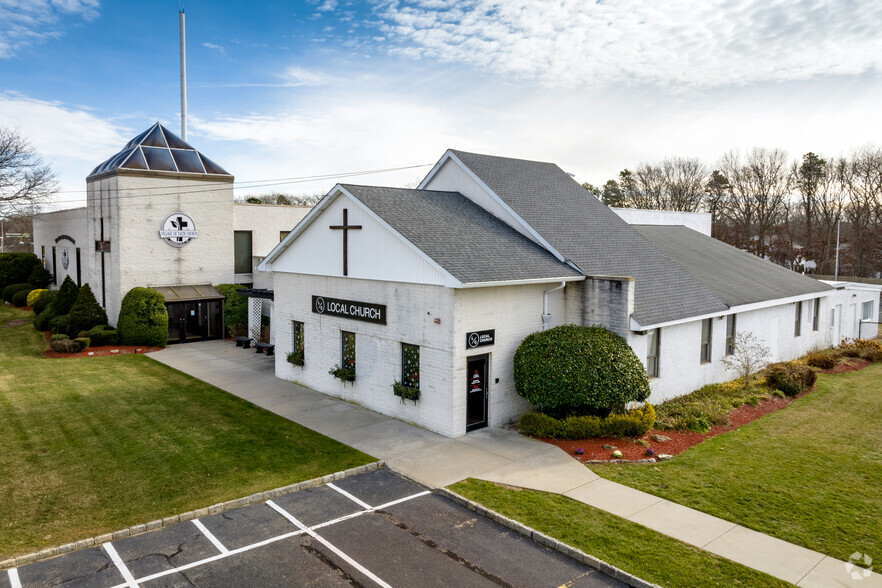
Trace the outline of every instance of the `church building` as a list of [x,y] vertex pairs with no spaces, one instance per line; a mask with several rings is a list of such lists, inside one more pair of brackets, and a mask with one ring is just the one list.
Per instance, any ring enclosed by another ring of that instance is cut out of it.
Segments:
[[[791,359],[856,335],[862,320],[876,320],[879,289],[859,292],[806,277],[710,238],[710,223],[679,213],[613,211],[591,195],[555,164],[448,150],[415,190],[340,184],[333,188],[262,262],[258,269],[272,273],[275,303],[276,375],[454,438],[479,427],[504,425],[531,407],[515,393],[512,360],[516,348],[527,334],[564,324],[602,325],[624,337],[644,363],[651,380],[653,404],[708,384],[732,379],[721,359],[732,353],[736,333],[750,332],[769,348],[774,361]],[[400,395],[400,384],[419,391],[416,399]]]

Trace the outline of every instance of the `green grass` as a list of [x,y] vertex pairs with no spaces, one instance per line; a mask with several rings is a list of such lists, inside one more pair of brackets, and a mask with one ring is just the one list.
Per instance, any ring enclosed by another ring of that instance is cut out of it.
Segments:
[[722,586],[791,586],[788,583],[686,544],[643,526],[563,496],[541,492],[503,487],[490,482],[469,479],[449,487],[457,493],[605,561],[645,580],[665,586],[713,587]]
[[882,501],[882,362],[859,371],[836,375],[819,375],[817,389],[784,409],[727,434],[712,438],[669,461],[650,467],[593,467],[599,475],[845,561],[856,551],[882,560],[882,524],[878,524]]
[[43,337],[29,325],[5,327],[11,319],[34,318],[32,313],[0,305],[0,497],[0,559],[83,538],[372,462],[371,457],[141,355],[64,359],[42,359]]

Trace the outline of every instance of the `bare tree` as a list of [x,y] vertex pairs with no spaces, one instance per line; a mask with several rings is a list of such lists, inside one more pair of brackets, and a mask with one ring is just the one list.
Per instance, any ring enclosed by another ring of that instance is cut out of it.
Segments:
[[694,212],[699,210],[705,197],[706,183],[708,175],[708,169],[698,158],[685,158],[675,157],[664,160],[661,164],[661,171],[663,178],[663,187],[666,197],[664,209],[687,212]]
[[842,217],[844,206],[846,200],[845,191],[841,181],[844,175],[844,170],[847,164],[844,159],[832,159],[827,164],[827,173],[818,185],[815,197],[815,207],[817,224],[823,242],[820,246],[820,261],[818,265],[818,273],[830,275],[834,273],[834,259],[836,243],[835,243],[837,224]]
[[25,213],[31,213],[39,205],[45,202],[49,196],[57,190],[57,181],[55,175],[35,152],[30,144],[16,131],[0,126],[0,217],[10,217]]
[[769,347],[765,346],[762,341],[750,332],[740,332],[735,335],[733,343],[734,351],[731,355],[727,355],[722,360],[725,366],[737,376],[741,382],[744,389],[750,388],[754,375],[767,366],[771,356]]
[[848,201],[844,208],[845,217],[849,221],[852,237],[850,244],[853,258],[853,274],[860,276],[866,276],[871,274],[879,244],[875,242],[876,227],[872,225],[877,216],[877,212],[882,196],[882,149],[868,146],[854,152],[842,169],[842,182],[847,191]]

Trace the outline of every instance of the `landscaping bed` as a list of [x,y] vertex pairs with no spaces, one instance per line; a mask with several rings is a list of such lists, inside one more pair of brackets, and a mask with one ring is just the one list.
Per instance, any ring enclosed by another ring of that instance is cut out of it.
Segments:
[[[48,347],[43,351],[42,356],[48,358],[73,358],[96,357],[116,355],[139,354],[148,353],[160,350],[160,347],[135,346],[107,345],[96,347],[90,346],[82,351],[75,353],[58,352]],[[51,332],[45,332],[44,336],[47,346],[51,337]],[[20,319],[26,322],[19,322],[19,324],[30,324],[32,321],[25,319]]]

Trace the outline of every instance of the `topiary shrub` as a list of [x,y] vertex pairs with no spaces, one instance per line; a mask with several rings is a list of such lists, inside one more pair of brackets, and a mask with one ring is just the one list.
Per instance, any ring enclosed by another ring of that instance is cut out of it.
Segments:
[[91,345],[95,347],[115,345],[119,345],[119,338],[118,331],[107,325],[100,325],[89,330],[88,335],[91,341]]
[[515,390],[541,412],[559,418],[571,415],[590,414],[605,417],[612,409],[634,401],[643,402],[650,394],[649,382],[643,365],[623,338],[600,326],[585,327],[573,325],[564,325],[545,331],[531,334],[522,341],[514,356]]
[[36,315],[40,315],[56,298],[58,292],[54,290],[43,290],[31,306],[32,306],[33,310]]
[[631,410],[624,414],[611,414],[605,418],[594,416],[571,416],[564,419],[557,419],[546,414],[532,412],[524,414],[521,418],[519,424],[519,432],[526,435],[537,437],[568,439],[581,439],[599,437],[637,437],[643,435],[651,429],[655,421],[655,409],[647,402],[643,407]]
[[2,297],[4,302],[11,303],[13,302],[13,296],[19,292],[25,290],[30,291],[34,289],[33,285],[26,283],[17,283],[6,286],[2,291]]
[[26,306],[33,308],[36,301],[42,293],[49,291],[47,290],[38,288],[33,290],[27,295],[26,302]]
[[59,290],[57,297],[54,303],[55,310],[57,315],[67,315],[76,302],[78,296],[79,288],[69,276],[66,276]]
[[83,331],[87,331],[96,326],[107,324],[107,316],[105,311],[97,301],[89,285],[85,284],[79,290],[77,300],[70,310],[69,317],[69,333],[74,334]]
[[247,328],[248,322],[248,298],[237,293],[237,290],[244,288],[241,284],[221,284],[214,287],[225,297],[224,308],[224,318],[226,330],[231,336],[235,336],[240,330],[244,332]]
[[817,351],[809,353],[804,357],[807,365],[821,369],[832,369],[837,363],[835,355],[828,353]]
[[27,299],[29,295],[32,290],[28,289],[22,289],[14,294],[12,297],[12,304],[17,307],[23,307],[27,306]]
[[765,378],[767,385],[771,388],[779,390],[788,396],[795,396],[806,390],[810,389],[814,384],[817,378],[816,372],[809,366],[790,362],[773,364],[768,367],[765,373]]
[[38,314],[34,321],[34,326],[37,331],[46,331],[50,330],[49,322],[56,317],[54,309],[54,305],[50,302],[43,311]]
[[165,347],[168,340],[168,315],[163,296],[157,291],[147,288],[136,287],[129,291],[123,299],[117,324],[120,344],[125,345],[140,345],[158,347]]
[[48,322],[48,329],[54,334],[62,333],[67,334],[69,331],[69,315],[58,315],[52,318]]
[[27,281],[35,286],[35,287],[45,289],[51,282],[54,276],[42,265],[35,267],[28,276]]
[[29,282],[28,278],[34,269],[38,267],[43,267],[39,257],[32,253],[24,253],[20,252],[12,253],[0,253],[0,291],[10,284],[22,283]]

